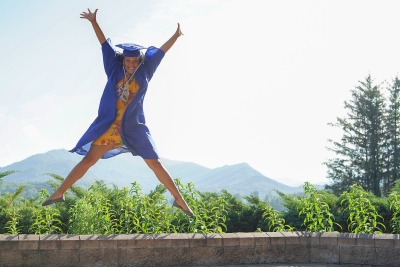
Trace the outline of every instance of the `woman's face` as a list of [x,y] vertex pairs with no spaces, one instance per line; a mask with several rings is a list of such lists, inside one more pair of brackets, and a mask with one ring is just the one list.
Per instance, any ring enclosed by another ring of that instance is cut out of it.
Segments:
[[130,74],[134,73],[137,68],[138,68],[139,64],[139,57],[125,57],[123,63],[124,61],[124,66],[127,73]]

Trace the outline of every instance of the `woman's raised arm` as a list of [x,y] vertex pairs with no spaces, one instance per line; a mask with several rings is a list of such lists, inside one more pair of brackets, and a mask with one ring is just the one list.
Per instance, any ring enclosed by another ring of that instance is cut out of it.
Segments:
[[98,9],[95,10],[94,13],[91,12],[89,8],[88,9],[88,14],[87,12],[83,12],[79,15],[82,16],[79,18],[84,18],[89,20],[90,21],[92,25],[96,35],[101,45],[102,44],[106,41],[106,39],[100,27],[97,22],[96,17],[97,11]]
[[172,37],[165,43],[162,45],[160,49],[165,53],[169,50],[180,36],[183,35],[183,34],[180,29],[180,25],[178,22],[178,26],[176,31]]

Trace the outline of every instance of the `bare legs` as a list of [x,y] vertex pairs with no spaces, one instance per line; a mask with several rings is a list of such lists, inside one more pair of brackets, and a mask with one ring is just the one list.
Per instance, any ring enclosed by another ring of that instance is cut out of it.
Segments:
[[178,190],[173,180],[169,174],[163,166],[158,160],[159,159],[143,159],[146,163],[155,174],[159,181],[168,189],[175,199],[177,204],[185,210],[187,210],[191,211],[187,204]]
[[96,163],[107,151],[112,149],[113,145],[92,145],[87,154],[71,171],[60,186],[48,199],[55,199],[61,197],[65,192],[68,189],[79,179],[86,173],[88,169]]
[[[79,179],[86,173],[88,169],[92,166],[108,151],[112,149],[113,145],[92,145],[86,156],[74,167],[57,190],[47,199],[51,200],[56,199],[62,197],[65,192]],[[191,211],[187,204],[183,198],[171,177],[167,171],[157,159],[143,159],[149,167],[155,174],[159,180],[171,193],[175,199],[177,204],[185,210]]]

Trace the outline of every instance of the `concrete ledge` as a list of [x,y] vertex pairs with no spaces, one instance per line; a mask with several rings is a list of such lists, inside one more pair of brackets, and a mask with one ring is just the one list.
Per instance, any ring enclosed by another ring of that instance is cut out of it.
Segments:
[[274,232],[265,233],[185,234],[171,234],[91,235],[0,235],[0,266],[148,266],[195,266],[280,263],[289,264],[311,263],[316,264],[358,264],[376,266],[400,266],[400,236],[389,234],[373,235],[341,233]]

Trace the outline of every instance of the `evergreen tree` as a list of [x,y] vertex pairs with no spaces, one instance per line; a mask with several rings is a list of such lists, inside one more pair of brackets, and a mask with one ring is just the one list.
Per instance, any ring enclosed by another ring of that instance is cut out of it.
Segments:
[[351,91],[352,98],[349,102],[345,101],[344,107],[347,111],[347,118],[337,118],[337,123],[329,123],[332,127],[337,127],[343,130],[343,136],[339,142],[328,140],[333,146],[327,148],[338,156],[324,163],[328,168],[328,178],[333,182],[325,188],[330,189],[336,194],[340,194],[344,191],[349,189],[352,184],[357,184],[362,186],[365,190],[373,192],[377,196],[381,196],[381,183],[383,172],[383,164],[384,133],[383,128],[385,100],[381,92],[380,85],[373,85],[373,80],[370,75]]
[[391,85],[387,87],[388,93],[388,103],[385,116],[385,146],[384,155],[385,169],[384,178],[382,182],[382,190],[384,195],[388,195],[393,187],[395,183],[400,177],[400,117],[400,81],[397,76]]

